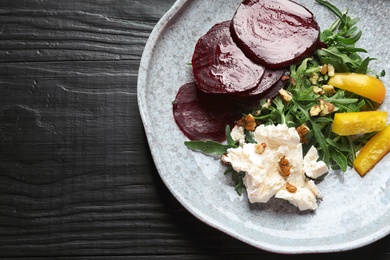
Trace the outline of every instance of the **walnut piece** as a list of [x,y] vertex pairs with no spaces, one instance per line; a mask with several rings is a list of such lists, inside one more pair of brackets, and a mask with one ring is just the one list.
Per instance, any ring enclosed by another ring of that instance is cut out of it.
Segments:
[[286,185],[287,192],[288,191],[291,193],[295,193],[297,191],[297,187],[287,182]]
[[325,93],[323,89],[321,87],[315,86],[313,88],[313,92],[318,95],[321,95]]
[[306,135],[307,135],[310,130],[304,122],[303,124],[302,124],[296,129],[300,137],[300,142],[303,143],[307,143]]
[[321,116],[325,116],[331,113],[335,110],[335,106],[329,102],[325,101],[324,104],[322,111],[320,113]]
[[255,147],[255,152],[259,154],[263,154],[263,153],[265,150],[267,146],[267,144],[265,143],[259,143],[261,144],[256,144]]
[[252,114],[248,114],[248,115],[242,118],[235,123],[239,126],[245,127],[244,128],[249,131],[254,131],[256,127],[256,123],[255,119]]
[[314,85],[317,84],[319,77],[317,73],[313,72],[310,76],[309,81],[312,82],[310,83]]
[[282,88],[282,89],[279,90],[279,94],[283,101],[285,101],[287,103],[291,101],[292,99],[293,98],[291,93]]
[[325,101],[322,99],[320,99],[320,104],[312,107],[309,112],[312,117],[320,115],[321,116],[325,116],[335,111],[335,106],[329,102]]
[[281,160],[279,162],[280,170],[280,174],[284,177],[288,177],[290,175],[290,171],[291,167],[289,162],[288,159],[284,158],[286,157],[284,155]]
[[230,161],[227,160],[228,156],[225,154],[224,153],[221,157],[221,159],[222,163],[226,165],[230,165],[231,164]]
[[283,75],[281,78],[282,81],[285,81],[290,80],[290,77],[287,75]]
[[272,104],[272,100],[271,99],[267,99],[266,103],[265,103],[261,106],[264,108],[269,108]]
[[319,106],[321,105],[316,105],[312,107],[311,106],[310,112],[309,110],[310,116],[315,117],[313,116],[318,116],[322,110],[323,109]]
[[327,71],[329,77],[331,77],[335,76],[335,67],[334,69],[333,65],[329,64],[327,65],[328,69],[328,73]]
[[335,88],[333,87],[335,86],[329,85],[323,85],[322,88],[324,92],[327,96],[331,96],[335,94],[336,92]]
[[322,66],[321,67],[320,73],[323,75],[326,75],[328,71],[328,64],[325,64]]

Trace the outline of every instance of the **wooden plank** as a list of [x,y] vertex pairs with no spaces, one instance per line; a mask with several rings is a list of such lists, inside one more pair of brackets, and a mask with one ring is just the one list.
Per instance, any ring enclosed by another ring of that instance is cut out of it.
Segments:
[[175,1],[158,1],[154,0],[142,1],[96,1],[92,3],[85,1],[27,1],[9,1],[2,1],[0,55],[1,61],[55,61],[59,60],[68,61],[139,59],[150,32],[155,24]]
[[[169,192],[158,175],[152,160],[139,114],[136,97],[136,84],[139,63],[143,48],[154,25],[175,0],[122,0],[68,1],[40,0],[35,1],[3,0],[0,9],[0,257],[23,259],[28,257],[58,259],[73,257],[83,259],[113,257],[117,259],[225,259],[241,257],[263,257],[267,260],[275,255],[256,249],[218,231],[201,222],[184,209]],[[390,236],[372,245],[353,251],[349,255],[376,252],[381,256],[388,256]]]

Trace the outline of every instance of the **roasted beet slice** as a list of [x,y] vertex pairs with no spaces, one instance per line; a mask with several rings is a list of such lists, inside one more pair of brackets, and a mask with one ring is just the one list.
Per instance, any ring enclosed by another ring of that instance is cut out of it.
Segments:
[[211,140],[221,142],[225,140],[225,129],[226,125],[234,126],[234,121],[241,118],[241,110],[225,96],[213,94],[202,93],[197,86],[195,82],[184,84],[179,90],[173,104],[173,113],[176,123],[182,132],[191,140]]
[[259,101],[262,100],[266,100],[275,98],[279,93],[279,90],[285,87],[287,83],[288,82],[281,80],[283,79],[280,79],[271,86],[268,90],[262,93],[256,98],[251,98],[239,99],[232,97],[237,102],[237,106],[239,106],[243,108],[255,107],[259,105]]
[[270,89],[274,87],[276,82],[278,82],[281,78],[286,72],[286,70],[284,69],[276,70],[266,69],[264,73],[262,78],[257,87],[248,91],[234,94],[233,95],[235,98],[243,100],[260,99],[264,98],[263,94],[267,93]]
[[316,49],[319,42],[320,29],[312,13],[304,7],[294,2],[287,0],[244,0],[237,9],[232,19],[231,28],[232,36],[238,45],[248,57],[268,68],[278,69],[283,68],[298,62],[307,57],[312,55]]
[[242,51],[231,38],[230,29],[231,20],[214,25],[205,35],[201,37],[196,44],[192,59],[192,63],[194,78],[199,88],[206,93],[223,94],[247,91],[257,86],[264,72],[264,67],[255,63],[246,57]]
[[266,91],[267,92],[262,93],[262,98],[265,99],[271,99],[278,95],[280,89],[284,88],[284,87],[286,84],[286,82],[280,79],[270,88]]

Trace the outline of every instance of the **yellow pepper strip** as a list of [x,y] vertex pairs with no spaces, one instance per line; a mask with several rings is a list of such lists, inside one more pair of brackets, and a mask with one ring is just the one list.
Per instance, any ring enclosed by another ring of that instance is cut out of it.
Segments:
[[390,124],[370,139],[360,151],[354,161],[354,166],[357,172],[362,176],[363,176],[379,162],[390,150]]
[[335,113],[334,117],[334,121],[332,125],[332,132],[342,136],[361,134],[379,131],[386,127],[387,117],[388,113],[384,111],[366,111],[362,112]]
[[386,93],[386,89],[382,81],[375,77],[368,75],[364,74],[348,73],[335,73],[335,75],[329,79],[328,84],[333,86],[359,95],[370,99],[378,103],[382,103],[385,97]]

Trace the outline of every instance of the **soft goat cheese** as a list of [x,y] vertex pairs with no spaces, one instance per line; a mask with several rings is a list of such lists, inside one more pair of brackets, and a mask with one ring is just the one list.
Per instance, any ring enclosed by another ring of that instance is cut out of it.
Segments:
[[[306,176],[315,179],[327,172],[328,169],[324,162],[318,161],[318,153],[315,147],[311,148],[305,157],[303,157],[302,146],[299,135],[295,128],[288,128],[287,125],[280,124],[278,125],[259,125],[254,132],[254,138],[257,144],[249,143],[240,144],[239,148],[230,148],[224,160],[232,165],[233,170],[246,172],[243,181],[246,188],[249,200],[252,203],[258,202],[265,203],[272,197],[288,200],[292,204],[296,206],[301,210],[314,210],[318,207],[317,198],[322,198],[320,191],[313,181],[308,179]],[[279,163],[283,158],[288,160],[289,168],[289,175],[284,174]]]

